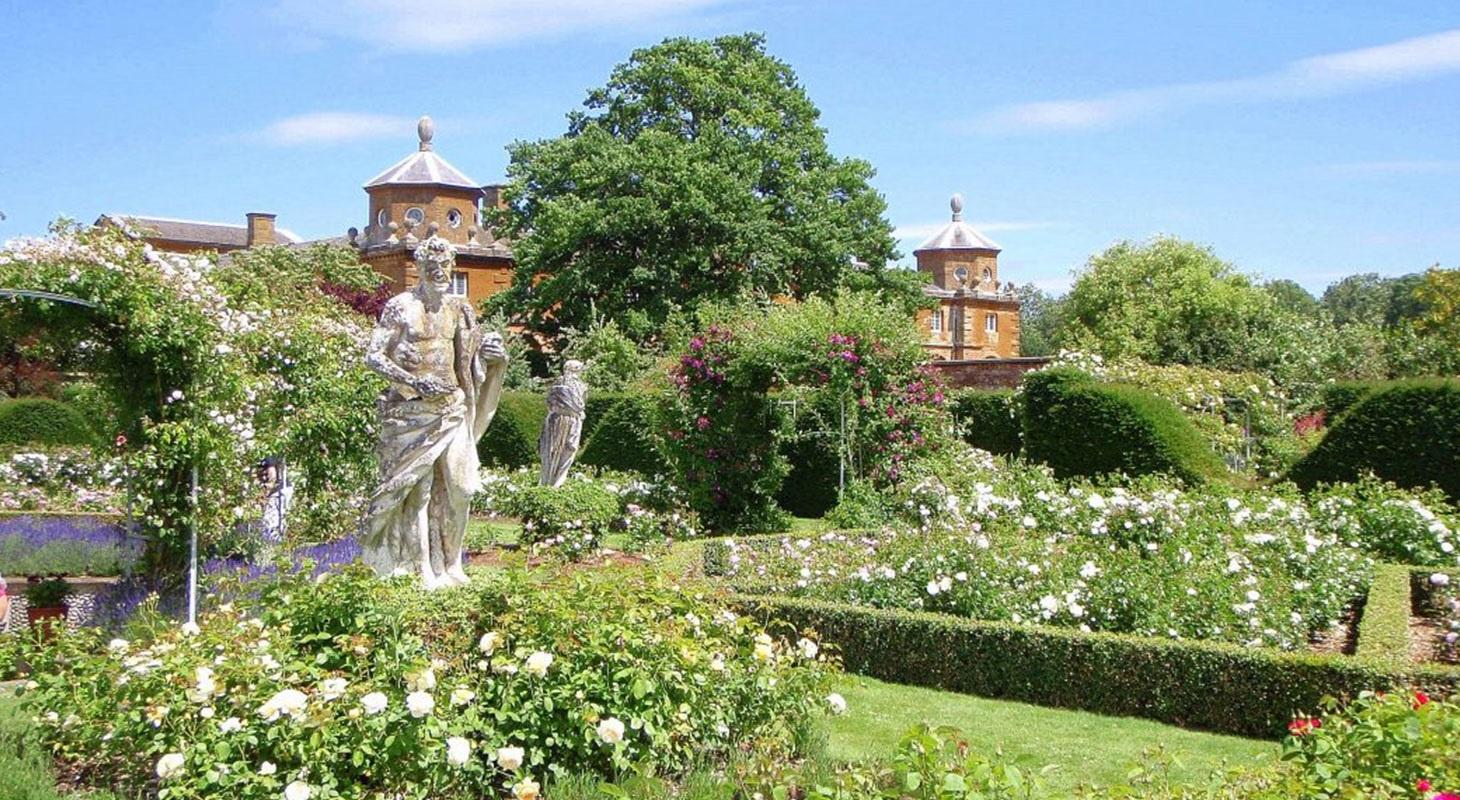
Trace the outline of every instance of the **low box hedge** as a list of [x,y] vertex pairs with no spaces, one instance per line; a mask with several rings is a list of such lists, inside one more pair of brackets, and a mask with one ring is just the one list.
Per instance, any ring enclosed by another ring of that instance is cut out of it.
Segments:
[[1411,610],[1411,568],[1403,565],[1381,564],[1376,566],[1365,600],[1359,625],[1356,655],[1373,661],[1399,667],[1409,663],[1409,626]]
[[870,609],[834,603],[761,595],[742,595],[738,603],[745,613],[782,620],[799,630],[814,629],[824,641],[838,646],[848,671],[892,682],[1104,714],[1142,717],[1192,728],[1253,737],[1279,738],[1295,712],[1315,712],[1324,696],[1349,697],[1362,690],[1414,685],[1441,697],[1460,689],[1460,668],[1437,666],[1396,668],[1385,662],[1354,657],[1288,653],[1216,643],[1171,640],[971,620],[931,613]]
[[536,393],[519,391],[507,391],[502,394],[496,413],[478,444],[478,455],[482,465],[507,469],[515,469],[538,464],[537,441],[547,413],[545,397]]
[[653,395],[640,393],[605,394],[594,401],[592,393],[586,405],[584,427],[577,462],[583,465],[635,472],[648,476],[669,474],[669,466],[658,446]]

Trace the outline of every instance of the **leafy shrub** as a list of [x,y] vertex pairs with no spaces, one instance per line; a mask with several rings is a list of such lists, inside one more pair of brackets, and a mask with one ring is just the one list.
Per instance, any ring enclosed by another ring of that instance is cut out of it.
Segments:
[[1022,446],[1020,423],[1013,390],[987,390],[963,389],[949,392],[948,407],[951,415],[959,427],[962,438],[971,446],[999,455],[1013,456],[1018,454]]
[[1414,667],[1396,671],[1353,657],[1285,653],[1212,642],[1177,640],[963,619],[945,614],[864,608],[816,600],[750,595],[741,601],[747,612],[818,631],[823,641],[838,646],[847,671],[887,681],[1111,715],[1138,716],[1194,728],[1273,739],[1283,735],[1294,711],[1317,708],[1323,696],[1353,697],[1363,690],[1417,685],[1438,696],[1460,689],[1460,668]]
[[1438,486],[1453,499],[1460,499],[1460,379],[1419,379],[1387,383],[1371,392],[1333,423],[1321,442],[1290,471],[1290,478],[1307,489],[1317,484],[1356,480],[1367,471],[1404,487]]
[[614,494],[596,483],[585,481],[570,481],[559,487],[530,486],[514,495],[503,510],[522,520],[523,528],[521,539],[523,544],[549,546],[570,558],[582,557],[597,550],[603,539],[619,516],[619,503]]
[[65,403],[45,398],[23,398],[0,402],[0,445],[93,445],[98,437],[83,416]]
[[537,447],[539,435],[547,413],[546,402],[542,395],[530,392],[504,391],[496,413],[486,431],[477,444],[480,463],[485,466],[513,469],[538,465]]
[[158,784],[168,797],[276,798],[297,781],[322,798],[430,797],[446,800],[497,796],[527,782],[578,770],[606,777],[636,765],[668,773],[756,742],[788,752],[798,728],[817,716],[832,668],[826,657],[776,642],[749,618],[728,613],[717,596],[681,590],[640,572],[609,570],[594,575],[494,573],[459,589],[426,593],[407,580],[383,581],[358,569],[316,580],[305,574],[262,581],[252,586],[255,597],[202,614],[196,627],[170,625],[110,644],[86,632],[61,637],[53,647],[28,651],[36,684],[21,696],[27,712],[39,718],[39,733],[66,771],[130,798]]
[[1091,476],[1118,473],[1133,475],[1164,473],[1195,483],[1217,477],[1225,471],[1215,453],[1175,405],[1137,387],[1115,384],[1100,384],[1084,373],[1066,367],[1033,372],[1025,376],[1022,427],[1025,450],[1029,458],[1049,464],[1059,476]]
[[893,521],[897,515],[896,500],[867,482],[857,481],[849,485],[836,505],[826,515],[826,523],[835,529],[846,530],[868,528],[876,528]]
[[576,462],[582,465],[636,473],[647,476],[667,475],[670,467],[660,449],[656,423],[655,398],[647,393],[629,393],[601,398],[596,404],[590,392],[585,418],[582,447]]
[[82,515],[0,515],[0,573],[25,575],[50,574],[116,576],[130,570],[139,560],[142,550],[141,541],[128,537],[115,519]]
[[62,607],[66,598],[71,594],[70,584],[62,578],[48,578],[37,581],[28,584],[24,591],[24,595],[30,607],[34,609]]

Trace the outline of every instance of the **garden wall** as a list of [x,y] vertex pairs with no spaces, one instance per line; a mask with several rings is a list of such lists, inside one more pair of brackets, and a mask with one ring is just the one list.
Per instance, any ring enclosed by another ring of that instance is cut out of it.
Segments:
[[935,360],[928,363],[951,387],[989,389],[1005,388],[1012,389],[1018,387],[1025,373],[1048,365],[1053,360],[1048,357],[1017,357],[1002,359],[959,360]]

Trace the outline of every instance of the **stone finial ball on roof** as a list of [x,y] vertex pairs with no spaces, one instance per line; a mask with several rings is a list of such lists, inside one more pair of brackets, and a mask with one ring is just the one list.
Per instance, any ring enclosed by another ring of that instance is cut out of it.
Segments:
[[418,122],[417,129],[420,142],[420,150],[424,151],[432,149],[432,141],[434,134],[434,123],[430,116],[422,116]]
[[955,192],[950,199],[950,206],[952,213],[952,220],[957,221],[962,220],[963,200],[961,194]]

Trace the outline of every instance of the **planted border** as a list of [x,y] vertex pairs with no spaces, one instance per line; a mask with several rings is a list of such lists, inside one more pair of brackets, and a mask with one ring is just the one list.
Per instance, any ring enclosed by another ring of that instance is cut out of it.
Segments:
[[847,671],[893,682],[1111,715],[1136,716],[1198,729],[1260,738],[1281,738],[1294,713],[1315,711],[1324,697],[1352,697],[1362,690],[1414,686],[1441,697],[1460,691],[1460,668],[1439,666],[1395,668],[1388,663],[1366,658],[1288,653],[1207,642],[1180,641],[971,620],[931,613],[870,609],[832,603],[762,595],[742,595],[739,606],[748,614],[785,621],[799,629],[815,629],[824,641],[839,646]]

